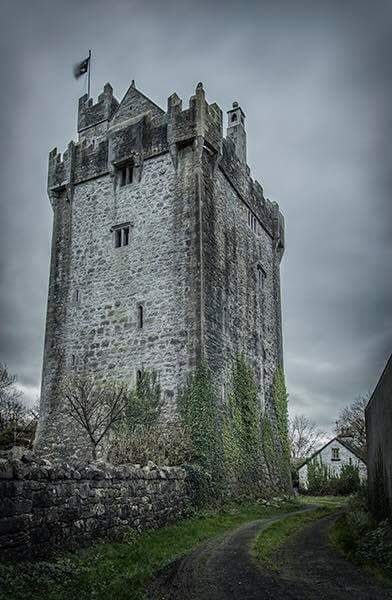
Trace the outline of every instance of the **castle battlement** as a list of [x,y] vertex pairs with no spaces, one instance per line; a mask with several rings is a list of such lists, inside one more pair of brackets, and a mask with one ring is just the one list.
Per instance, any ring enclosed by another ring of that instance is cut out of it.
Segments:
[[[233,187],[261,224],[272,235],[279,235],[282,228],[277,222],[282,220],[271,202],[265,199],[261,185],[252,179],[249,167],[244,160],[246,153],[241,147],[242,161],[237,152],[236,136],[231,133],[233,128],[230,122],[227,137],[223,135],[223,112],[217,103],[208,104],[202,83],[197,84],[195,94],[190,97],[188,108],[183,109],[183,100],[174,92],[168,99],[166,112],[141,93],[133,82],[120,104],[114,96],[112,86],[107,82],[96,103],[85,94],[79,101],[78,120],[79,142],[71,142],[62,156],[55,148],[49,155],[48,193],[67,185],[76,185],[93,178],[109,174],[114,175],[116,166],[129,161],[142,167],[143,161],[169,151],[175,164],[178,152],[187,146],[191,146],[198,140],[213,153],[217,164]],[[233,103],[234,108],[228,111],[230,121],[237,114],[243,122],[245,115],[237,103]],[[242,146],[247,141],[243,137]]]

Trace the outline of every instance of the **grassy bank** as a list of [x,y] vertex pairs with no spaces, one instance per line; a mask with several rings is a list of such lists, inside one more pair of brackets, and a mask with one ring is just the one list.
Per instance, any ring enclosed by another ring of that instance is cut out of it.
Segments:
[[359,512],[354,510],[344,515],[336,521],[330,532],[330,541],[334,549],[345,555],[350,560],[365,570],[371,575],[375,576],[379,581],[388,585],[392,584],[392,527],[386,522],[377,525],[368,514]]
[[218,512],[205,512],[167,527],[137,535],[130,532],[128,538],[120,543],[101,543],[79,552],[65,555],[55,560],[11,565],[0,564],[0,600],[7,600],[135,600],[144,598],[143,590],[151,577],[161,568],[176,558],[190,552],[203,541],[249,521],[299,509],[299,502],[289,501],[279,505],[267,506],[257,503],[245,503],[238,505],[228,505]]
[[307,497],[300,498],[300,504],[304,505],[309,504],[319,505],[319,508],[302,513],[286,517],[285,519],[273,523],[260,533],[255,542],[253,549],[253,555],[259,560],[263,562],[270,568],[277,569],[279,565],[275,556],[275,552],[292,536],[305,527],[313,522],[335,512],[344,505],[344,499],[337,497]]

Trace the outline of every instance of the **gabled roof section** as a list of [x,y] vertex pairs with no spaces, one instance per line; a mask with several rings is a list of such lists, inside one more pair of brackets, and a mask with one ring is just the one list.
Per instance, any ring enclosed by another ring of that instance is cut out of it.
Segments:
[[328,446],[333,442],[337,442],[344,446],[348,450],[353,454],[360,460],[366,464],[366,460],[364,456],[355,448],[345,440],[336,436],[330,440],[325,444],[317,450],[310,456],[304,460],[297,466],[297,471],[310,461]]
[[132,83],[121,101],[111,121],[111,125],[116,125],[126,120],[148,113],[150,113],[152,117],[164,115],[164,111],[151,100],[136,88],[134,80],[132,80]]

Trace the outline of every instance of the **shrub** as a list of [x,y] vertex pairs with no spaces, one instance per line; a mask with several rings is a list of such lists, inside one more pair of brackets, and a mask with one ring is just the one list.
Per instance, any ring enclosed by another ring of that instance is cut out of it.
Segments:
[[334,487],[335,495],[349,495],[358,492],[360,485],[360,481],[359,472],[358,468],[352,465],[347,464],[342,466],[339,477],[336,477],[336,481]]
[[359,544],[357,553],[359,558],[364,561],[369,561],[383,568],[388,576],[392,578],[392,527],[388,520],[382,522],[375,528],[369,531],[364,535]]
[[316,458],[308,463],[308,493],[315,495],[348,495],[353,494],[359,491],[361,485],[358,468],[352,465],[343,465],[338,476],[328,468],[328,466],[322,463],[321,458]]
[[144,465],[151,461],[157,464],[170,466],[183,464],[189,462],[191,455],[191,448],[190,441],[183,427],[177,423],[157,423],[153,425],[135,427],[131,432],[124,428],[118,431],[111,441],[109,460],[115,464],[122,464],[127,463]]

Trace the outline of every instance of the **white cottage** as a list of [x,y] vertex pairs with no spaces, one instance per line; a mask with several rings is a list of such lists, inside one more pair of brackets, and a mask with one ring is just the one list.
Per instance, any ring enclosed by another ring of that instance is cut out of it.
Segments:
[[328,468],[331,474],[339,475],[343,465],[352,465],[358,468],[359,474],[361,481],[365,480],[367,476],[367,468],[365,460],[361,453],[348,442],[346,438],[335,437],[309,457],[298,469],[299,477],[299,482],[300,488],[307,489],[308,485],[308,464],[315,458]]

